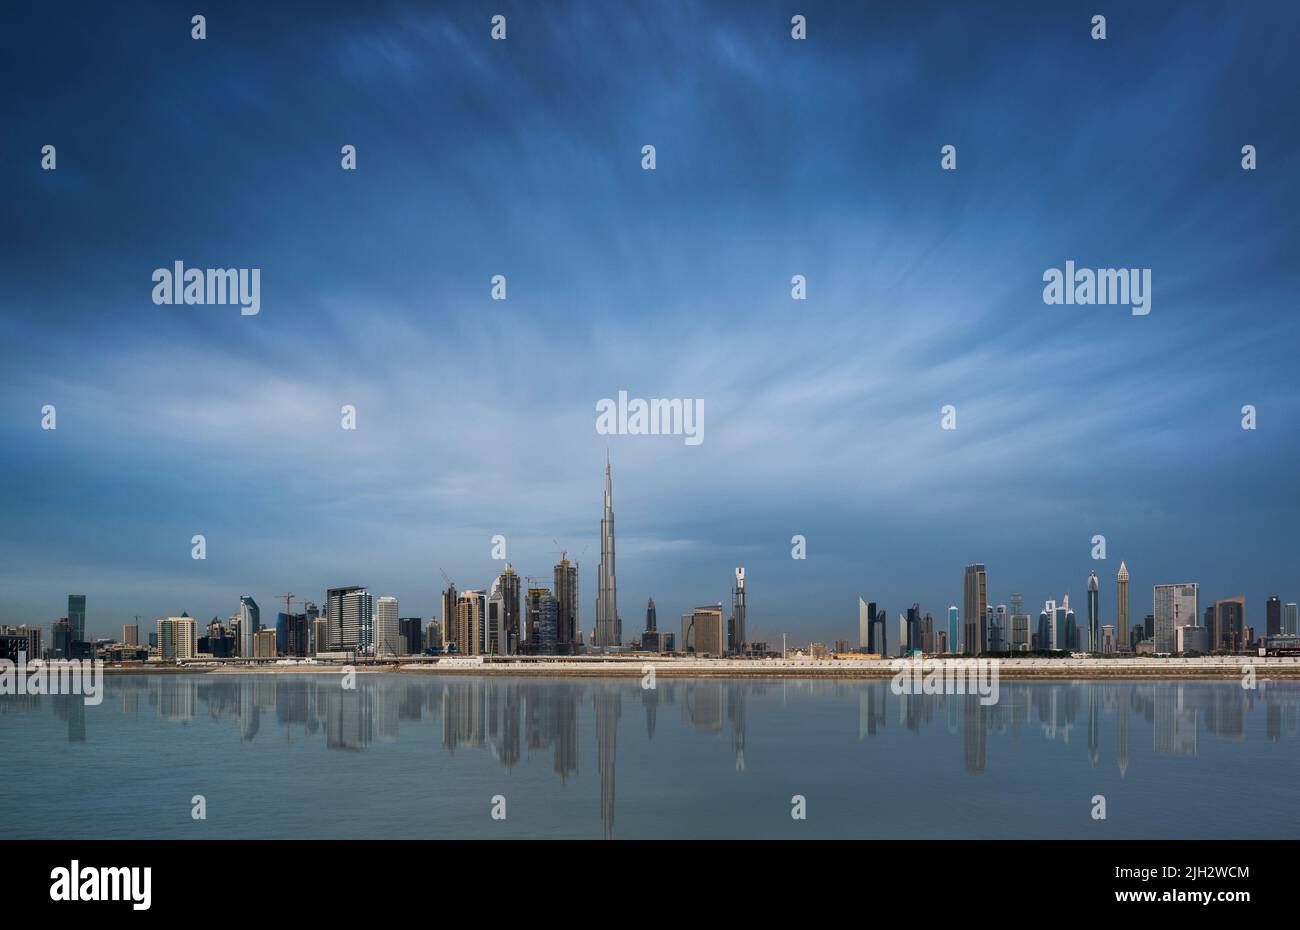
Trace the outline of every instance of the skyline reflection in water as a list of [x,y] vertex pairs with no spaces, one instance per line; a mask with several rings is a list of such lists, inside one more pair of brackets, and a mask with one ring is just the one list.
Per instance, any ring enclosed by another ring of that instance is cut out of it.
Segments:
[[[10,784],[27,786],[0,799],[0,835],[12,837],[566,837],[615,838],[1271,837],[1295,835],[1293,794],[1300,753],[1300,682],[1263,682],[1253,691],[1235,682],[1002,682],[999,703],[985,706],[974,696],[894,695],[886,681],[659,679],[655,689],[642,689],[640,679],[562,679],[359,674],[351,691],[334,674],[107,675],[104,703],[87,708],[79,697],[0,696],[1,770]],[[189,802],[198,793],[206,799],[208,819],[194,822]],[[1107,820],[1091,819],[1091,797],[1107,797]],[[807,821],[791,819],[791,798],[807,798]],[[506,798],[506,819],[489,816],[494,795]]]

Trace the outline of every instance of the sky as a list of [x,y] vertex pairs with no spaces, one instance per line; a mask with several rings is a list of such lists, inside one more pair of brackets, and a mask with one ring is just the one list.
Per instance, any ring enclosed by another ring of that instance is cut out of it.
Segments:
[[[47,624],[66,614],[66,594],[86,593],[88,633],[109,636],[137,616],[229,617],[250,593],[266,615],[348,583],[400,598],[402,616],[434,616],[443,570],[463,589],[491,587],[496,534],[519,573],[548,580],[561,548],[580,563],[580,622],[589,640],[594,620],[605,453],[613,464],[619,606],[626,638],[638,634],[651,595],[663,629],[691,607],[729,600],[734,566],[746,566],[751,640],[856,640],[859,596],[896,614],[914,602],[937,616],[961,598],[964,565],[985,562],[992,603],[1083,597],[1090,570],[1102,576],[1101,622],[1114,621],[1115,573],[1127,561],[1135,620],[1149,612],[1152,583],[1200,582],[1202,601],[1245,594],[1248,621],[1262,629],[1267,596],[1300,601],[1300,387],[1297,282],[1300,75],[1291,59],[1300,8],[1288,3],[595,2],[491,3],[205,4],[207,39],[191,39],[190,9],[153,4],[9,4],[0,31],[0,524],[0,623]],[[1043,273],[1065,265],[1152,269],[1152,309],[1045,304]],[[597,433],[596,404],[619,394],[703,401],[705,440]],[[260,268],[261,307],[153,304],[153,269],[186,266]],[[1107,13],[1107,39],[1090,38],[1094,13]],[[794,12],[807,16],[807,40],[790,38]],[[508,18],[504,42],[488,35],[495,13]],[[941,169],[941,146],[956,146],[957,170]],[[807,300],[790,298],[794,274],[807,277]],[[341,168],[341,146],[356,146],[356,171]],[[1244,144],[1256,146],[1258,169],[1241,169]],[[507,276],[507,300],[491,299],[496,274]],[[642,170],[642,146],[655,145],[656,169]],[[56,146],[56,170],[40,167],[45,144]],[[342,406],[356,408],[356,430],[341,428]],[[191,558],[193,535],[206,537],[206,559]],[[57,429],[42,429],[43,406],[56,407]],[[1242,429],[1243,405],[1255,406],[1256,429]]]

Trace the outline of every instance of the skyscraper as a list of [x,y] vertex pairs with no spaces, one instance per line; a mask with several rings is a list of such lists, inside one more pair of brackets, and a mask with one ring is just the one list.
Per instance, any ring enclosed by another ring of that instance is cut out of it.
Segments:
[[398,621],[399,617],[399,603],[397,598],[389,596],[381,596],[376,603],[375,616],[375,656],[394,656],[400,654]]
[[1032,640],[1031,621],[1030,616],[1023,611],[1023,596],[1019,593],[1013,593],[1012,597],[1011,618],[1011,629],[1008,646],[1011,651],[1028,651],[1031,647]]
[[1178,627],[1185,625],[1197,625],[1200,619],[1198,603],[1198,583],[1156,585],[1153,588],[1154,645],[1156,653],[1174,653],[1177,648],[1176,636]]
[[72,641],[75,643],[86,642],[85,630],[86,608],[86,595],[70,594],[68,598],[68,620],[71,630]]
[[184,614],[180,617],[159,618],[157,622],[157,640],[161,658],[165,661],[193,658],[197,652],[197,626],[194,620]]
[[745,569],[738,566],[735,570],[735,581],[733,591],[733,603],[729,629],[728,651],[735,655],[744,655],[746,643],[745,616],[746,607],[745,600]]
[[987,576],[985,567],[981,562],[966,566],[964,580],[964,601],[963,610],[964,632],[964,652],[969,655],[978,655],[987,651],[988,600],[987,595]]
[[[520,577],[509,564],[498,578],[503,614],[502,620],[504,637],[501,646],[502,653],[514,655],[519,652],[521,639],[520,606],[521,586]],[[574,603],[576,608],[576,597]]]
[[874,645],[873,624],[875,609],[874,603],[869,604],[859,597],[859,647],[870,652],[875,652]]
[[1297,635],[1298,629],[1297,604],[1294,602],[1290,602],[1285,605],[1284,621],[1283,632],[1288,635]]
[[373,596],[362,586],[346,586],[327,589],[326,619],[327,623],[327,647],[328,651],[349,650],[360,650],[371,646],[373,632],[374,602]]
[[906,642],[907,652],[921,651],[925,649],[922,640],[920,603],[913,603],[906,613]]
[[423,622],[421,617],[406,617],[398,619],[399,639],[404,645],[404,654],[415,655],[422,653],[425,648]]
[[1246,648],[1245,595],[1234,598],[1222,599],[1213,602],[1210,613],[1212,621],[1208,635],[1208,648],[1210,652],[1222,651],[1234,653]]
[[657,632],[657,618],[656,609],[652,596],[648,600],[646,612],[646,619],[645,632]]
[[554,568],[554,591],[555,613],[554,652],[563,655],[577,653],[578,633],[580,629],[578,578],[578,564],[563,557]]
[[239,615],[240,655],[249,659],[255,656],[255,637],[260,628],[260,610],[252,596],[240,595]]
[[463,655],[482,655],[485,651],[485,620],[487,601],[486,591],[464,591],[458,596],[456,614],[456,636],[457,652]]
[[528,587],[526,595],[525,608],[526,633],[529,653],[537,655],[554,655],[557,651],[558,604],[551,591],[542,587]]
[[697,655],[723,656],[725,647],[723,628],[723,609],[720,603],[714,606],[698,607],[693,613],[695,651]]
[[126,645],[134,646],[139,644],[138,629],[138,624],[125,624],[123,628],[122,642]]
[[484,636],[485,654],[492,655],[501,654],[507,651],[508,637],[505,632],[505,601],[501,589],[502,577],[498,576],[494,581],[486,601],[485,628]]
[[1121,650],[1128,651],[1130,639],[1129,628],[1129,573],[1123,560],[1117,574],[1117,600],[1118,646]]
[[948,609],[948,650],[953,653],[957,653],[960,649],[959,620],[959,611],[956,605],[951,605]]
[[1086,652],[1094,653],[1099,651],[1099,581],[1095,569],[1090,574],[1087,584],[1087,643],[1080,644]]
[[621,626],[617,608],[615,560],[615,539],[614,516],[612,505],[612,484],[611,469],[607,453],[603,517],[600,524],[601,556],[598,568],[598,594],[594,645],[607,648],[620,645],[622,641]]
[[444,645],[453,647],[456,643],[457,592],[454,582],[449,582],[449,587],[441,592],[441,629]]
[[1282,630],[1281,607],[1280,598],[1275,595],[1269,597],[1266,603],[1266,635],[1271,636],[1279,635]]

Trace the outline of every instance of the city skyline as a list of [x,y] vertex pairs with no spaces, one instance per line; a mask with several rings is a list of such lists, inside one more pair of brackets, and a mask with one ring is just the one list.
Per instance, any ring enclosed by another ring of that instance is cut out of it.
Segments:
[[[510,41],[492,44],[480,16],[412,7],[224,10],[205,45],[170,18],[87,8],[72,31],[57,10],[17,9],[4,41],[13,92],[0,101],[9,140],[0,151],[0,188],[14,231],[0,257],[7,288],[0,440],[6,532],[0,542],[0,623],[50,626],[69,591],[86,592],[88,634],[112,635],[133,618],[229,616],[240,592],[268,606],[282,590],[321,592],[359,578],[422,617],[436,614],[440,569],[482,585],[497,574],[490,539],[502,534],[518,571],[546,575],[556,540],[578,560],[582,625],[589,637],[600,561],[592,464],[609,448],[619,471],[618,583],[626,607],[654,596],[665,618],[728,598],[734,566],[746,565],[751,637],[851,638],[858,596],[896,613],[915,602],[936,615],[962,599],[961,567],[985,563],[991,603],[1084,597],[1093,535],[1107,536],[1099,622],[1114,619],[1113,567],[1122,556],[1133,573],[1131,621],[1142,619],[1149,586],[1196,578],[1205,601],[1245,595],[1253,621],[1269,596],[1298,599],[1300,320],[1291,310],[1300,129],[1291,118],[1300,78],[1285,62],[1300,11],[1193,10],[1158,2],[1128,12],[1096,43],[1081,11],[1006,3],[971,16],[960,2],[886,11],[810,3],[810,41],[791,42],[786,10],[763,4],[686,4],[679,18],[636,3],[614,18],[559,2],[541,14],[515,7]],[[1043,270],[1070,262],[1152,268],[1152,311],[1043,304]],[[261,268],[261,309],[153,304],[150,271],[173,264]],[[633,396],[699,398],[708,405],[706,440],[597,433],[596,404],[627,389]],[[357,170],[340,170],[340,146],[356,145]],[[43,145],[58,146],[58,170],[40,169]],[[1241,170],[1242,145],[1258,147],[1258,170]],[[957,170],[940,169],[940,146],[957,147]],[[794,274],[807,277],[807,300],[790,299]],[[58,408],[57,430],[41,430],[43,406]],[[657,146],[657,169],[640,170],[645,144]],[[789,558],[792,536],[807,539],[807,559]],[[193,535],[206,537],[207,559],[190,559]],[[1243,404],[1258,410],[1257,429],[1241,429]],[[508,299],[491,299],[496,274],[509,279]],[[355,407],[357,430],[339,428],[344,405]],[[956,408],[956,430],[939,426],[945,404]]]

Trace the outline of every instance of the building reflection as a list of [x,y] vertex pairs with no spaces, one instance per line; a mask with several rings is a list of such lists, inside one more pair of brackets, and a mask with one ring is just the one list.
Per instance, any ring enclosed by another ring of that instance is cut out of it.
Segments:
[[[273,741],[314,743],[332,751],[364,752],[406,739],[419,739],[449,758],[480,753],[506,771],[541,756],[563,784],[594,761],[583,782],[594,796],[598,787],[602,836],[615,836],[619,730],[626,700],[638,725],[623,732],[636,752],[653,743],[681,746],[681,734],[663,734],[660,724],[689,734],[690,745],[706,755],[716,753],[736,778],[779,775],[789,768],[802,732],[789,730],[790,713],[815,701],[819,719],[837,719],[846,759],[873,740],[898,739],[888,732],[941,734],[939,760],[976,777],[987,777],[993,756],[1017,751],[1006,743],[1051,742],[1053,751],[1092,769],[1115,764],[1121,776],[1155,756],[1198,757],[1202,741],[1295,741],[1300,729],[1300,682],[1262,682],[1253,690],[1234,682],[1001,682],[997,702],[986,704],[979,695],[894,694],[888,681],[664,679],[649,688],[639,679],[571,679],[439,676],[357,673],[348,688],[340,674],[213,674],[108,676],[104,702],[113,713],[128,716],[149,714],[168,726],[186,726],[201,719],[224,723],[232,737],[244,742]],[[71,744],[93,743],[97,709],[78,696],[0,695],[0,715],[53,713]],[[748,740],[751,721],[758,728],[755,741]]]

